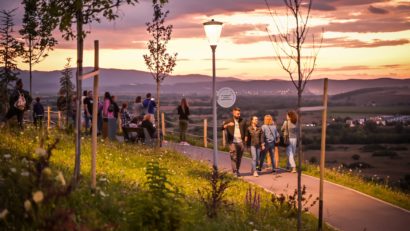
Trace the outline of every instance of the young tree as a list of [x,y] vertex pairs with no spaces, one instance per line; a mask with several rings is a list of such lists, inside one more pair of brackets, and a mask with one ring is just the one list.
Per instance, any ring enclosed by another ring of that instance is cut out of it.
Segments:
[[[100,22],[102,17],[108,20],[115,20],[118,16],[118,12],[114,10],[125,4],[133,5],[139,1],[137,0],[74,0],[70,1],[64,0],[41,0],[40,9],[41,14],[49,20],[46,20],[50,23],[52,28],[58,28],[63,33],[63,37],[67,40],[76,39],[77,43],[77,66],[76,77],[77,99],[81,99],[82,83],[81,77],[83,74],[83,57],[84,41],[87,32],[83,28],[84,25],[90,24],[95,21]],[[80,135],[81,125],[81,105],[80,100],[77,100],[76,129],[76,155],[73,181],[73,185],[77,184],[80,172],[81,139]],[[73,24],[75,24],[77,30],[73,31]],[[168,0],[159,0],[162,2],[166,2]]]
[[164,23],[169,11],[163,12],[163,6],[164,4],[154,1],[153,5],[154,11],[154,16],[151,22],[147,23],[147,29],[148,33],[152,35],[153,39],[148,42],[148,49],[150,53],[143,55],[145,62],[153,77],[156,83],[157,97],[158,102],[157,115],[157,145],[160,146],[160,85],[163,80],[172,72],[176,64],[177,53],[170,55],[167,51],[167,45],[171,37],[173,25],[164,26]]
[[60,94],[64,96],[65,103],[66,107],[66,125],[68,125],[68,118],[70,117],[71,105],[71,100],[74,94],[74,85],[72,81],[71,80],[72,76],[71,63],[70,65],[71,59],[72,58],[66,58],[67,62],[65,66],[63,71],[61,71],[62,76],[60,78]]
[[19,32],[25,40],[24,52],[23,57],[23,61],[29,65],[30,94],[32,94],[32,66],[42,61],[48,55],[48,51],[53,49],[53,47],[57,44],[57,40],[52,37],[52,24],[47,21],[47,17],[43,17],[39,10],[40,6],[40,0],[23,0],[22,3],[24,6],[25,11],[23,19],[23,28]]
[[17,10],[15,9],[9,11],[3,10],[0,11],[0,64],[3,66],[0,69],[0,103],[1,113],[3,114],[8,110],[9,87],[12,87],[12,83],[17,80],[17,77],[19,73],[16,62],[16,58],[22,54],[22,44],[16,40],[13,36],[13,27],[14,25],[13,20],[14,12]]
[[[302,93],[316,66],[316,62],[322,39],[317,47],[314,35],[308,41],[309,21],[311,16],[312,0],[283,0],[286,7],[286,12],[287,24],[283,25],[277,18],[277,14],[272,11],[268,0],[265,0],[269,13],[274,23],[274,32],[267,30],[278,60],[282,68],[289,76],[297,91],[298,101],[297,105],[299,110],[302,102]],[[302,161],[302,131],[301,127],[302,121],[302,113],[298,110],[297,137],[298,147],[298,221],[297,226],[299,231],[301,228],[302,200],[301,183]]]

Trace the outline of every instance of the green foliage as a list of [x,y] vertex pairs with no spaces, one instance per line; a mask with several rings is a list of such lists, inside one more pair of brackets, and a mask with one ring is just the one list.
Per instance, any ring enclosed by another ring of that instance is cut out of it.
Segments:
[[[253,214],[246,212],[245,199],[249,184],[241,180],[231,178],[231,185],[225,192],[225,200],[230,202],[227,208],[224,204],[218,212],[218,218],[207,219],[207,212],[198,193],[198,189],[209,188],[209,173],[211,169],[205,162],[193,161],[178,153],[165,149],[151,149],[140,145],[119,143],[106,140],[99,140],[97,162],[97,187],[93,193],[90,189],[90,155],[82,155],[81,180],[75,189],[68,194],[67,185],[63,186],[61,176],[71,176],[75,149],[73,137],[51,130],[50,139],[45,139],[43,148],[36,151],[42,154],[47,153],[48,146],[52,146],[57,136],[61,140],[53,150],[44,174],[39,187],[36,182],[36,162],[30,160],[29,157],[38,159],[35,149],[41,146],[41,136],[38,130],[27,127],[24,131],[18,132],[2,129],[0,133],[0,173],[5,172],[9,175],[0,175],[0,188],[10,190],[7,195],[2,193],[0,199],[8,205],[0,203],[0,213],[8,209],[5,219],[0,219],[0,230],[11,230],[3,227],[21,227],[14,230],[158,230],[169,225],[167,229],[171,229],[170,220],[176,221],[179,230],[296,230],[296,217],[285,217],[269,202],[270,194],[258,188],[261,200],[259,211]],[[154,228],[142,225],[147,211],[156,211],[163,206],[165,212],[160,212],[166,222],[158,224]],[[303,217],[303,230],[316,230],[317,219],[306,213]],[[15,213],[25,215],[24,203],[26,199],[31,200],[32,210],[36,215],[29,218],[14,219]],[[37,192],[40,186],[44,197],[39,207],[32,199],[33,192]],[[83,140],[82,153],[91,153],[91,140],[86,136]],[[153,195],[166,195],[164,200],[156,202]],[[27,178],[25,173],[29,167],[33,173]],[[148,168],[152,162],[161,163],[156,167]],[[154,182],[151,187],[148,178]]]
[[[273,194],[271,200],[273,204],[278,210],[279,212],[285,216],[291,217],[296,215],[298,210],[297,206],[298,202],[297,197],[297,190],[294,190],[293,194],[291,195],[283,194],[277,195]],[[306,193],[307,193],[305,184],[303,186],[301,191],[302,197],[302,212],[308,212],[310,208],[311,208],[316,204],[319,199],[320,198],[315,198],[312,202],[312,194],[306,197]]]
[[230,180],[227,176],[227,172],[220,172],[214,168],[211,175],[208,179],[210,186],[210,188],[198,189],[198,193],[200,196],[200,198],[205,207],[207,212],[207,216],[210,218],[214,218],[218,216],[218,211],[223,205],[227,205],[228,202],[225,199],[226,195],[226,191],[230,185]]
[[30,84],[30,94],[32,91],[32,66],[42,61],[43,58],[47,57],[48,51],[53,49],[53,47],[57,44],[57,40],[53,38],[52,33],[53,28],[51,24],[46,20],[49,18],[43,16],[39,10],[40,6],[40,0],[23,0],[21,4],[25,6],[24,7],[25,12],[23,18],[23,23],[22,28],[19,32],[25,40],[23,56],[22,57],[24,62],[29,64]]
[[16,9],[8,11],[4,10],[0,10],[0,64],[4,67],[0,69],[0,109],[1,109],[0,113],[5,113],[8,107],[9,89],[14,81],[16,81],[19,73],[16,62],[16,59],[22,54],[23,50],[21,42],[17,41],[13,34],[13,17]]
[[176,64],[176,60],[177,54],[171,55],[167,52],[167,45],[171,37],[173,26],[171,25],[165,26],[164,23],[169,11],[163,11],[163,4],[155,1],[153,5],[154,11],[154,16],[151,22],[147,22],[147,29],[148,33],[152,35],[153,39],[148,41],[148,49],[150,53],[149,55],[143,55],[146,65],[152,74],[153,77],[157,84],[163,81],[166,76],[172,72]]
[[391,157],[389,158],[393,159],[398,157],[398,155],[395,151],[389,150],[383,150],[381,151],[377,151],[372,154],[373,157]]
[[181,200],[183,196],[179,191],[179,189],[172,184],[167,178],[167,169],[160,167],[158,161],[152,161],[147,164],[146,174],[147,180],[145,184],[146,190],[146,194],[137,199],[134,205],[141,211],[145,211],[141,214],[137,214],[131,218],[134,228],[140,230],[142,229],[147,230],[176,230],[180,228],[182,216],[181,206],[182,206]]
[[354,154],[353,156],[352,154],[352,159],[357,161],[358,160],[360,159],[360,155],[356,154]]

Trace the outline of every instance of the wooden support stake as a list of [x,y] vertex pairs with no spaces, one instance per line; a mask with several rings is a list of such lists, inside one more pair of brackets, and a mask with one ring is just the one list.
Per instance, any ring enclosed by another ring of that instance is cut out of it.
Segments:
[[325,158],[326,138],[327,116],[327,105],[328,99],[327,95],[328,89],[328,79],[326,78],[325,77],[324,82],[323,101],[322,122],[321,144],[321,148],[320,169],[320,183],[319,204],[319,219],[318,230],[323,230],[323,194],[324,177],[325,165]]
[[50,119],[51,109],[49,105],[47,108],[48,121],[47,122],[47,128],[49,131],[50,127],[50,123],[51,117]]
[[204,146],[205,148],[209,147],[207,145],[207,127],[208,127],[207,123],[207,119],[204,119]]
[[97,73],[94,77],[93,88],[93,101],[92,122],[92,134],[91,167],[91,186],[92,190],[95,190],[96,186],[96,166],[97,144],[97,133],[98,123],[97,125],[98,117],[98,100],[99,77],[98,73],[99,68],[99,41],[95,39],[94,44],[94,52],[95,50],[94,59],[94,68],[97,72]]
[[226,145],[226,130],[223,130],[222,133],[222,145],[225,149]]
[[163,136],[164,138],[166,134],[165,125],[165,116],[163,111],[161,114],[161,120],[162,130]]

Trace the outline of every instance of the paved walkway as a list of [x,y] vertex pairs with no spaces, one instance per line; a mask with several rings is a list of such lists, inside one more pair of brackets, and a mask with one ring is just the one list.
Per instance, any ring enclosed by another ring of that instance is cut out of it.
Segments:
[[[326,222],[338,230],[356,231],[405,231],[410,230],[410,211],[403,209],[342,186],[329,182],[325,182],[324,187],[324,218]],[[250,176],[251,162],[250,158],[243,158],[240,170],[244,180],[258,185],[271,192],[278,194],[288,192],[290,195],[297,187],[297,174],[280,171],[274,174],[263,173],[258,177]],[[204,148],[192,146],[185,146],[169,142],[166,146],[182,153],[195,160],[203,160],[208,161],[211,166],[213,161],[212,150]],[[312,176],[302,175],[302,185],[306,185],[307,189],[307,195],[312,194],[315,199],[319,194],[319,179]],[[218,161],[218,167],[223,170],[231,171],[229,154],[225,152],[219,152]],[[318,216],[318,207],[317,205],[310,210],[314,215]]]

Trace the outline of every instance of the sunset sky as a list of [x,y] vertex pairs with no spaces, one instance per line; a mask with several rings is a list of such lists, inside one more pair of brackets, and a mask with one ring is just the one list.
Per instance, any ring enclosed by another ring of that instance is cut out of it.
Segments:
[[[332,79],[369,78],[389,77],[398,78],[410,78],[410,0],[314,0],[310,30],[319,37],[322,27],[324,30],[322,47],[319,53],[316,70],[313,75],[313,79],[327,77]],[[244,79],[289,79],[275,59],[275,53],[265,28],[275,23],[269,15],[264,0],[171,0],[166,6],[170,13],[166,23],[174,25],[174,29],[168,52],[178,52],[177,65],[173,74],[200,74],[211,75],[211,50],[206,39],[202,23],[213,18],[224,23],[221,38],[217,50],[217,77],[236,77]],[[91,33],[86,36],[85,66],[93,66],[93,41],[97,38],[100,42],[100,68],[133,69],[147,71],[142,56],[147,53],[147,42],[150,38],[145,25],[152,17],[151,1],[141,1],[135,6],[122,6],[118,11],[120,18],[113,22],[103,21],[99,24],[95,23],[86,27]],[[75,41],[63,41],[60,32],[54,31],[59,43],[43,62],[34,66],[34,70],[61,70],[64,66],[67,57],[76,58]],[[0,0],[0,8],[7,10],[19,7],[14,19],[16,31],[20,29],[24,7],[17,0]],[[280,21],[284,15],[283,0],[270,0],[272,8],[276,11]],[[27,64],[19,63],[19,69],[28,69]]]

